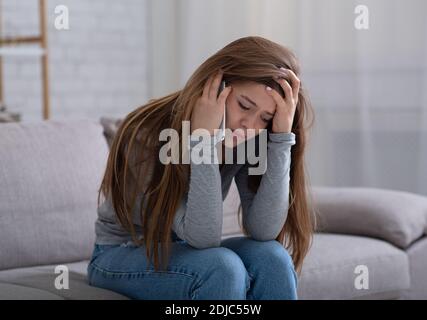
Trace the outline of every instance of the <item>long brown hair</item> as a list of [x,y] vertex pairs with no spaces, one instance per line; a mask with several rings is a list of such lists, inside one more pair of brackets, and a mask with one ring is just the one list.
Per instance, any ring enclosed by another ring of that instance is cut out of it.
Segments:
[[[224,73],[222,78],[231,84],[235,81],[252,81],[270,86],[284,96],[283,88],[271,78],[277,75],[283,76],[278,67],[291,68],[299,78],[300,69],[297,59],[290,49],[257,35],[238,39],[230,43],[203,62],[186,83],[183,89],[157,99],[152,100],[128,114],[122,121],[112,142],[105,172],[98,194],[98,206],[101,193],[110,197],[118,219],[122,227],[130,233],[134,242],[139,245],[145,245],[145,253],[150,260],[153,254],[155,270],[159,270],[159,250],[161,254],[162,266],[166,267],[169,256],[173,218],[184,195],[188,192],[190,168],[189,163],[169,164],[165,165],[160,162],[158,157],[161,144],[158,139],[162,129],[173,129],[179,133],[179,145],[187,143],[182,141],[182,121],[190,121],[195,102],[202,93],[205,82],[221,68]],[[312,207],[311,193],[307,182],[304,160],[304,154],[307,142],[307,131],[314,123],[314,113],[301,80],[297,105],[292,130],[296,137],[296,143],[292,148],[291,154],[289,208],[286,223],[276,239],[290,251],[296,270],[300,272],[304,258],[309,249],[314,228],[314,214]],[[140,218],[144,239],[138,239],[133,222],[135,207]],[[249,175],[249,186],[255,193],[258,188],[262,175]],[[141,194],[145,195],[145,204],[137,197]],[[151,168],[153,173],[151,177],[146,172],[147,168]],[[243,227],[240,222],[243,233],[249,235]],[[271,131],[271,123],[266,129]],[[239,206],[239,219],[241,210]]]

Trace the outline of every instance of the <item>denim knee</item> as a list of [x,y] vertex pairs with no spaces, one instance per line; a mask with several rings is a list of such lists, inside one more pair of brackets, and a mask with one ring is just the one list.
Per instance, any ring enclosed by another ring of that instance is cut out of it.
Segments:
[[244,252],[244,260],[245,260],[252,265],[258,265],[265,270],[270,270],[274,273],[279,270],[282,272],[282,276],[294,278],[297,280],[297,275],[294,266],[293,260],[287,249],[282,244],[275,240],[265,241],[258,241],[251,239],[247,239],[243,242]]
[[293,260],[287,249],[281,244],[275,240],[270,240],[272,241],[260,242],[257,249],[257,253],[264,264],[268,266],[274,270],[281,270],[285,275],[287,277],[295,280],[295,283],[297,283],[297,276],[294,265]]
[[240,257],[236,253],[229,249],[225,248],[217,248],[213,250],[217,251],[212,257],[212,262],[215,267],[220,270],[226,275],[232,277],[244,275],[246,271],[246,269]]
[[[242,260],[237,254],[228,248],[218,247],[218,248],[209,248],[209,254],[205,262],[207,267],[204,275],[202,275],[203,280],[200,284],[200,288],[205,288],[206,289],[214,287],[220,290],[211,290],[210,292],[216,291],[218,295],[211,298],[216,299],[246,299],[246,293],[250,287],[250,281],[249,276]],[[203,295],[202,290],[200,290],[193,295]]]
[[279,262],[285,265],[289,265],[293,267],[293,261],[291,256],[286,248],[276,240],[264,241],[260,241],[250,240],[253,242],[251,246],[251,251],[252,255],[258,257],[260,261],[266,264],[271,263],[275,263]]

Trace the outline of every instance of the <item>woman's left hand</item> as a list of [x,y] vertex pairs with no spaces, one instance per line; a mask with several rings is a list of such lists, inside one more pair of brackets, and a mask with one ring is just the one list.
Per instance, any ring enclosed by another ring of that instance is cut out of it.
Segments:
[[276,111],[273,119],[272,128],[273,133],[290,133],[291,131],[296,108],[298,101],[298,94],[300,86],[300,80],[291,69],[280,68],[287,76],[287,77],[291,82],[291,86],[288,81],[282,78],[274,78],[274,80],[280,84],[283,89],[285,93],[285,98],[282,98],[280,94],[275,90],[266,88],[267,93],[270,94],[276,103]]

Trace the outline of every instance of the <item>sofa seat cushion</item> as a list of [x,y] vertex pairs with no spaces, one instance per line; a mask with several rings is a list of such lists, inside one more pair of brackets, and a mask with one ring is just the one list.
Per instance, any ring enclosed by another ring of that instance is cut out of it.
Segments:
[[[408,258],[404,252],[384,241],[362,237],[334,234],[315,234],[312,246],[304,262],[303,269],[298,281],[298,299],[398,299],[410,286]],[[56,265],[41,266],[0,271],[0,299],[128,299],[123,296],[114,292],[99,288],[88,286],[86,278],[88,260],[74,263],[65,264],[69,271],[69,289],[57,290],[54,285],[55,277],[59,276],[54,272]],[[368,269],[368,289],[357,290],[354,285],[357,275],[354,269],[359,265],[365,265]],[[233,234],[224,237],[242,236],[242,234]]]
[[60,275],[55,273],[55,267],[58,265],[50,265],[12,269],[0,271],[0,299],[68,299],[73,300],[112,299],[127,299],[126,297],[114,292],[100,288],[94,287],[89,285],[86,279],[88,260],[78,262],[62,264],[68,267],[69,277],[68,289],[55,289],[55,279]]
[[[312,246],[305,260],[299,282],[298,290],[300,299],[399,299],[410,285],[409,265],[408,258],[405,252],[384,241],[358,236],[315,233]],[[366,266],[368,271],[368,289],[356,289],[355,280],[362,275],[356,268],[360,265]]]
[[0,282],[0,300],[63,300],[63,298],[50,292],[43,290],[35,288],[24,286]]

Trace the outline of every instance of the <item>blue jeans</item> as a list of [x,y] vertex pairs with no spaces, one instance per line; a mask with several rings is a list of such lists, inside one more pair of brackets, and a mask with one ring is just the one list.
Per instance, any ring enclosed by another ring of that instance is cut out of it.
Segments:
[[191,246],[183,240],[172,241],[169,261],[167,269],[155,271],[152,263],[148,265],[144,247],[138,247],[132,242],[125,243],[120,245],[95,245],[94,251],[88,267],[88,281],[90,285],[111,290],[133,299],[154,300],[274,300],[297,299],[297,277],[292,260],[287,250],[277,240],[265,241],[257,241],[245,236],[223,239],[220,247],[197,249]]

